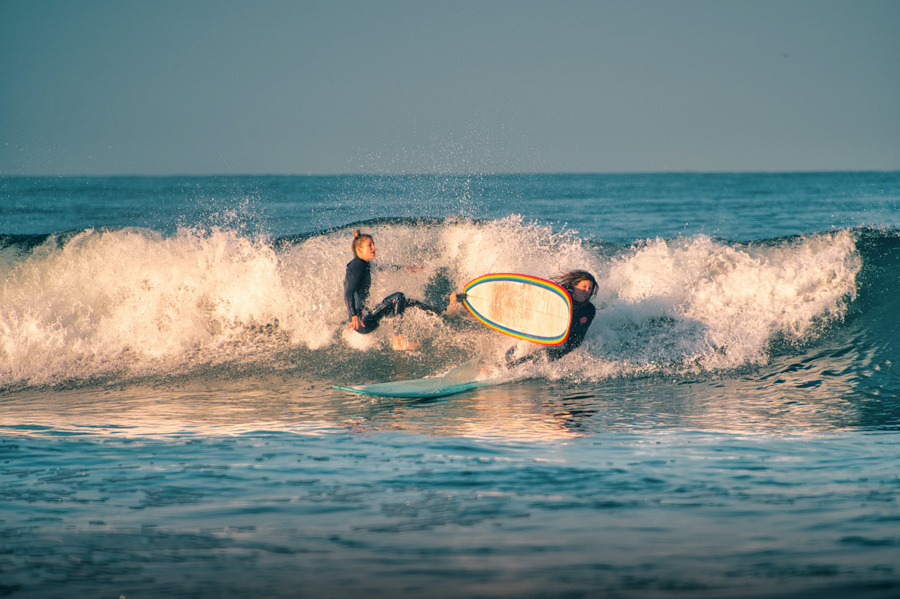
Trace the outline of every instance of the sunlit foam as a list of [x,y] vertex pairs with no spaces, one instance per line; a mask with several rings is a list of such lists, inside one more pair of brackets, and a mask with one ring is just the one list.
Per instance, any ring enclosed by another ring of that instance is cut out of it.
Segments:
[[[347,348],[365,352],[384,345],[381,337],[348,334],[341,287],[354,226],[315,235],[276,250],[269,240],[222,229],[182,229],[168,238],[148,230],[85,231],[65,241],[50,240],[26,254],[3,252],[0,300],[0,387],[38,385],[98,378],[124,379],[185,372],[215,364],[263,361],[275,352],[327,352]],[[455,290],[487,272],[515,272],[547,278],[577,267],[592,271],[598,279],[597,316],[582,347],[560,361],[522,366],[522,375],[593,378],[663,372],[728,369],[766,362],[772,339],[800,340],[815,333],[821,323],[841,318],[854,294],[861,263],[851,232],[842,231],[773,243],[731,244],[701,235],[671,240],[656,239],[617,249],[599,250],[576,233],[512,216],[495,221],[377,222],[361,227],[374,235],[378,247],[370,303],[396,291],[433,303],[447,299],[427,296],[439,275]],[[413,310],[401,319],[388,319],[381,334],[403,333],[454,356],[435,366],[435,372],[453,367],[460,355],[480,354],[499,366],[513,339],[482,327],[467,327]]]

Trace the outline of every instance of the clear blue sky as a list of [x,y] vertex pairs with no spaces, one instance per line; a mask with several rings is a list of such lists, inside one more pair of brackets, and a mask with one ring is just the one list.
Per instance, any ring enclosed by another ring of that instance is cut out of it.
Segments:
[[0,174],[317,174],[350,173],[757,171],[900,169],[900,0],[529,1],[525,0],[245,0],[0,0]]

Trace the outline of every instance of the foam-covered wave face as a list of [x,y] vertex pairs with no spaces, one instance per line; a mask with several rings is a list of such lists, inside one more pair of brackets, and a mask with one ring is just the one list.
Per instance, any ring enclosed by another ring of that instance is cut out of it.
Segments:
[[[386,347],[386,338],[398,329],[418,341],[464,353],[478,352],[500,364],[503,352],[515,341],[483,327],[462,326],[411,309],[402,319],[387,321],[380,332],[364,337],[346,331],[342,287],[345,265],[351,258],[351,230],[358,227],[374,235],[378,252],[370,303],[396,290],[432,303],[444,302],[449,291],[461,289],[466,282],[488,272],[519,272],[546,278],[576,267],[595,272],[600,286],[597,317],[582,348],[557,363],[528,366],[546,376],[602,377],[667,371],[732,369],[766,362],[769,344],[775,339],[804,340],[823,322],[841,318],[853,296],[861,261],[851,232],[844,231],[779,242],[739,245],[700,236],[670,240],[655,239],[627,247],[599,249],[576,234],[511,217],[483,222],[465,220],[371,222],[321,233],[284,246],[222,229],[203,231],[184,229],[167,238],[147,230],[86,231],[64,240],[52,238],[24,252],[6,247],[0,255],[0,388],[181,373],[215,364],[264,362],[280,351],[326,360],[338,352],[351,352],[362,360]],[[456,364],[449,362],[434,367],[445,370]]]
[[625,362],[637,371],[653,371],[673,367],[679,370],[719,370],[766,363],[771,342],[782,338],[790,342],[804,342],[824,324],[841,318],[856,292],[856,277],[863,265],[850,232],[845,231],[774,243],[732,245],[703,236],[671,240],[649,240],[614,258],[605,269],[601,288],[606,288],[606,310],[599,312],[591,336],[603,345],[602,355],[621,362],[613,367],[621,371]]
[[230,232],[216,230],[206,234],[184,229],[168,239],[146,230],[129,229],[116,231],[86,231],[60,244],[54,237],[32,251],[24,260],[4,264],[8,270],[0,299],[0,380],[5,384],[24,380],[36,385],[68,378],[87,378],[117,373],[144,374],[178,367],[192,351],[225,343],[243,326],[273,321],[285,296],[278,271],[278,260],[273,250],[262,242],[241,238]]

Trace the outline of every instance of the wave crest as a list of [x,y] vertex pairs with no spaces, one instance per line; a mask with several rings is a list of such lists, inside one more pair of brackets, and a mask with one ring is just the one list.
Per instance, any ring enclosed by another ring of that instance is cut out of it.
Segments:
[[[0,251],[0,389],[149,376],[168,376],[221,364],[305,367],[316,376],[331,376],[327,364],[380,359],[353,349],[345,338],[341,287],[353,229],[360,228],[374,234],[380,255],[371,295],[373,302],[394,291],[441,305],[451,291],[487,272],[519,272],[548,278],[573,267],[591,270],[600,282],[597,317],[582,348],[558,363],[532,366],[545,376],[605,377],[661,372],[734,369],[767,362],[773,341],[804,342],[814,337],[824,324],[841,320],[858,293],[856,280],[865,262],[857,246],[860,232],[848,230],[755,243],[733,243],[704,236],[647,240],[626,247],[600,243],[513,215],[499,220],[381,219],[275,241],[218,228],[203,231],[184,228],[167,237],[146,229],[92,230],[5,245]],[[385,327],[386,335],[398,328],[431,344],[437,361],[428,366],[433,371],[449,368],[460,355],[476,352],[498,358],[514,341],[491,331],[445,323],[439,318],[415,313]]]

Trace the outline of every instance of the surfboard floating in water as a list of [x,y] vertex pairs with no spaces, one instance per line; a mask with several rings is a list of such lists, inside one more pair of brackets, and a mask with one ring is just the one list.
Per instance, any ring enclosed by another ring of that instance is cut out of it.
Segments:
[[545,345],[557,345],[563,343],[568,335],[571,321],[572,301],[567,291],[556,283],[527,275],[510,273],[484,274],[465,285],[462,302],[474,317],[487,326],[502,333],[521,339]]
[[333,386],[333,388],[360,394],[392,398],[437,398],[462,393],[485,385],[486,383],[475,381],[453,385],[446,385],[441,377],[428,377],[420,379],[378,383],[354,386]]
[[498,381],[476,380],[481,375],[480,368],[481,362],[477,357],[455,368],[443,376],[431,377],[417,379],[349,386],[331,386],[333,388],[360,394],[392,398],[437,398],[462,393],[480,387],[496,384]]

